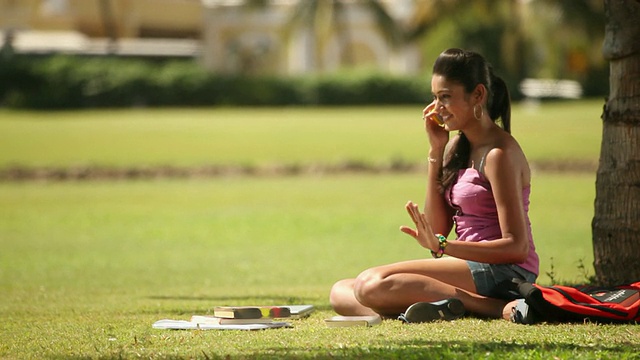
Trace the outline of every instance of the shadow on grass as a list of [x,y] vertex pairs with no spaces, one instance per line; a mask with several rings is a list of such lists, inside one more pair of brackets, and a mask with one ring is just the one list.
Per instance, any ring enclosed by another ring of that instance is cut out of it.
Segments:
[[[355,347],[320,349],[287,348],[289,347],[271,348],[250,354],[242,355],[248,358],[273,359],[285,358],[292,359],[385,359],[389,358],[400,359],[442,359],[457,358],[472,359],[477,358],[500,359],[520,359],[525,358],[532,359],[550,359],[595,358],[599,359],[604,358],[622,359],[637,356],[634,345],[584,345],[569,343],[553,343],[547,342],[531,343],[485,342],[471,341],[421,341],[399,342],[384,344],[373,344],[367,347]],[[220,355],[206,354],[207,358],[225,358]]]
[[[484,342],[468,341],[416,341],[385,343],[376,343],[369,346],[347,347],[341,348],[337,344],[329,348],[275,347],[267,348],[261,351],[230,355],[226,354],[202,352],[196,356],[192,353],[183,355],[160,356],[160,358],[183,359],[335,359],[474,359],[478,358],[489,359],[570,359],[578,358],[587,359],[623,359],[636,358],[637,354],[632,344],[626,345],[582,345],[570,343],[554,343],[546,342],[532,343]],[[126,354],[99,356],[99,359],[118,359],[127,358]],[[65,354],[53,358],[80,359],[85,357],[69,357]]]

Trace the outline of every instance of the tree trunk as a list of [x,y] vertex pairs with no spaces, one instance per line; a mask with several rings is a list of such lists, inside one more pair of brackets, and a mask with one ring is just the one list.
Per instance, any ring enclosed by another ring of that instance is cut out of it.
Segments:
[[640,280],[640,40],[640,0],[605,0],[606,31],[603,52],[606,59],[610,61],[610,94],[603,109],[603,130],[600,159],[596,182],[595,214],[592,224],[594,263],[597,281],[601,284],[619,284]]

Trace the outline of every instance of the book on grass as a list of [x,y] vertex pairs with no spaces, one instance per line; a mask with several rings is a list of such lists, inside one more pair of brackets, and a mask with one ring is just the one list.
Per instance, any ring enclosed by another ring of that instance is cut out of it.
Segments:
[[248,319],[228,318],[224,318],[212,316],[193,315],[190,320],[191,322],[201,324],[216,324],[220,325],[243,324],[266,324],[274,322],[273,318],[266,317],[255,319]]
[[213,312],[215,317],[235,319],[249,319],[272,318],[287,318],[291,316],[291,313],[289,308],[285,306],[215,306]]
[[616,303],[625,306],[629,306],[640,299],[640,294],[638,290],[630,289],[616,289],[612,290],[608,290],[598,291],[589,294],[594,298],[602,302],[609,303]]
[[381,317],[377,315],[370,315],[366,316],[334,316],[328,319],[325,319],[325,322],[328,327],[339,327],[362,326],[372,326],[381,323]]

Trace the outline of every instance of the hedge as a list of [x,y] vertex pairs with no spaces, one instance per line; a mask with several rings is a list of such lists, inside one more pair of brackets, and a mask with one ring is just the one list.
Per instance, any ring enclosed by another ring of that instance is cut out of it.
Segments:
[[328,76],[283,77],[226,75],[209,73],[193,61],[178,60],[164,61],[148,61],[136,59],[108,58],[86,58],[66,56],[41,57],[37,58],[16,56],[10,60],[0,60],[0,106],[15,108],[46,109],[67,109],[97,107],[168,106],[207,106],[226,105],[230,106],[297,105],[332,105],[424,103],[429,97],[429,82],[425,79],[394,77],[366,71],[344,72]]

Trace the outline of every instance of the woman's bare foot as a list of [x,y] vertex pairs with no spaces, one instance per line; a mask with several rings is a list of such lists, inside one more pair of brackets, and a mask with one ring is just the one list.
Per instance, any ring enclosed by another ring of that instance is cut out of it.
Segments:
[[517,300],[513,300],[505,305],[504,309],[503,307],[502,318],[505,320],[510,321],[512,314],[514,309],[517,304]]

